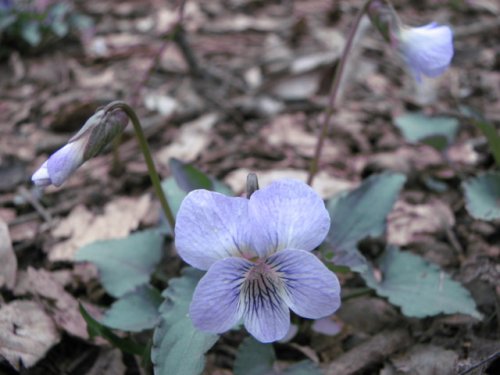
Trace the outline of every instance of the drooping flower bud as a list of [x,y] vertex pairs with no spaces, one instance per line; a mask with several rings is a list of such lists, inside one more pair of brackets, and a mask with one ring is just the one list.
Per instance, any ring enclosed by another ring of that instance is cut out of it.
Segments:
[[70,139],[66,145],[51,155],[47,161],[33,174],[32,179],[33,183],[38,186],[47,186],[52,184],[59,187],[74,171],[86,161],[95,156],[108,144],[112,141],[113,138],[124,130],[128,122],[128,117],[122,110],[115,110],[104,117],[104,110],[99,110],[94,115],[89,118],[79,132]]
[[375,28],[379,31],[382,36],[389,44],[394,45],[394,36],[395,32],[399,27],[399,20],[395,11],[390,4],[385,0],[372,0],[368,5],[366,9],[366,13],[369,17],[371,22]]
[[430,77],[436,77],[444,73],[448,67],[453,56],[453,37],[451,29],[447,26],[443,26],[433,23],[419,27],[410,27],[403,24],[400,20],[396,12],[388,0],[372,0],[368,6],[366,11],[372,23],[390,45],[394,48],[398,49],[414,76],[418,83],[422,81],[422,75]]
[[451,30],[448,26],[442,26],[434,23],[423,26],[414,28],[403,26],[398,36],[399,47],[416,80],[420,83],[422,74],[429,77],[436,77],[444,73],[447,69],[450,63],[454,53],[453,46],[453,34]]

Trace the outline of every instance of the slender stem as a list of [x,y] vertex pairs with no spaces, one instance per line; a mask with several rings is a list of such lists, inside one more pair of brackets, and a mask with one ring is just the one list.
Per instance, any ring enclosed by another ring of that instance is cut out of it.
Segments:
[[140,147],[145,159],[152,184],[156,194],[161,203],[162,207],[172,231],[175,226],[175,220],[167,199],[162,189],[160,179],[150,152],[149,147],[139,120],[133,109],[127,104],[121,101],[113,101],[104,108],[105,115],[115,109],[121,109],[127,114],[131,121],[139,143]]
[[347,300],[363,296],[371,294],[373,291],[373,290],[367,287],[363,288],[360,288],[348,294],[341,296],[342,302],[348,301]]
[[326,113],[322,122],[320,134],[317,141],[313,160],[311,161],[307,183],[311,186],[318,169],[319,161],[324,143],[325,140],[328,134],[330,119],[335,109],[336,101],[340,88],[341,79],[345,68],[348,56],[352,48],[356,33],[363,16],[365,13],[368,6],[372,0],[367,0],[361,9],[359,10],[353,25],[348,36],[342,55],[335,72]]

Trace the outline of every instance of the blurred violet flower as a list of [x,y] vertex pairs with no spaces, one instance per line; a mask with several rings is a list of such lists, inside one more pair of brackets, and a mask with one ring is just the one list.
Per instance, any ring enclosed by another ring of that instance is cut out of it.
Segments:
[[330,227],[329,215],[321,198],[306,184],[295,180],[282,180],[253,193],[250,198],[230,197],[205,190],[193,190],[183,201],[177,216],[175,231],[175,242],[179,255],[193,267],[208,271],[200,281],[195,290],[189,313],[195,327],[203,331],[221,333],[230,329],[242,319],[247,330],[260,342],[272,342],[284,338],[289,330],[290,322],[290,309],[302,317],[316,319],[330,315],[340,307],[340,286],[337,277],[311,252],[323,241]]
[[52,185],[59,186],[79,167],[86,161],[95,156],[117,135],[123,131],[128,122],[128,117],[123,111],[117,110],[110,113],[103,119],[104,111],[100,110],[88,119],[80,131],[68,141],[66,145],[51,155],[33,175],[32,180],[35,185],[42,187]]
[[395,38],[404,58],[418,82],[422,80],[422,74],[429,77],[436,77],[444,73],[448,67],[452,59],[454,53],[453,46],[453,35],[451,29],[447,26],[438,25],[435,22],[424,26],[413,28],[405,26],[401,26]]

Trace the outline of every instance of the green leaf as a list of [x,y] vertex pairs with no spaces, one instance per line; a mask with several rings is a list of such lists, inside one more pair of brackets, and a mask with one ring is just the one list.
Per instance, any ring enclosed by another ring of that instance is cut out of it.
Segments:
[[22,38],[32,46],[36,46],[40,43],[42,38],[41,34],[40,25],[38,22],[34,21],[30,22],[28,22],[22,25],[21,32],[21,34]]
[[163,299],[158,290],[148,285],[140,287],[133,291],[126,294],[118,300],[114,302],[110,308],[106,312],[101,322],[104,325],[111,328],[129,332],[139,332],[143,330],[153,328],[157,323],[159,319],[159,314],[158,309]]
[[142,285],[147,284],[153,271],[162,258],[163,248],[163,238],[157,231],[149,230],[132,234],[126,238],[94,242],[79,249],[75,256],[75,260],[92,262],[96,265],[99,271],[101,280],[103,286],[109,294],[115,297],[120,297]]
[[185,268],[181,277],[172,279],[168,288],[164,290],[162,294],[165,299],[159,310],[161,316],[159,324],[154,332],[153,340],[152,359],[155,375],[198,375],[203,371],[204,363],[204,355],[217,341],[218,335],[197,331],[188,315],[189,308],[194,290],[203,273],[192,268]]
[[454,141],[459,125],[458,119],[451,117],[430,117],[420,113],[408,113],[395,118],[395,123],[407,141],[414,143],[421,142],[425,143],[441,151]]
[[[378,175],[373,175],[366,180],[357,188],[349,192],[338,195],[327,202],[327,206],[331,219],[330,231],[321,250],[327,260],[331,259],[336,265],[348,266],[355,271],[360,272],[367,268],[367,261],[357,248],[357,243],[364,238],[381,236],[386,230],[386,218],[393,206],[406,180],[404,175],[396,173],[383,173]],[[335,254],[332,259],[331,253]]]
[[470,215],[477,219],[488,220],[496,220],[500,219],[500,172],[498,171],[486,173],[474,178],[470,178],[462,183],[466,199],[466,208]]
[[165,194],[171,208],[173,215],[176,216],[181,204],[183,199],[186,197],[187,193],[179,187],[174,177],[170,176],[162,181],[162,188]]
[[242,343],[238,349],[238,350],[234,364],[234,375],[264,375],[273,373],[273,365],[276,360],[275,353],[272,344],[264,344],[259,342],[252,337],[247,337]]
[[178,160],[179,159],[171,158],[169,162],[170,169],[179,187],[186,192],[189,192],[196,189],[200,189],[213,190],[213,184],[211,179],[205,174],[191,164],[184,163]]
[[80,302],[79,306],[79,310],[87,325],[87,329],[90,337],[92,338],[98,336],[105,338],[109,342],[114,346],[128,353],[136,355],[142,356],[145,351],[147,347],[138,344],[130,340],[125,339],[117,336],[111,330],[100,323],[91,316],[86,310]]
[[308,360],[304,360],[287,368],[283,373],[283,375],[322,375],[322,373],[318,367],[312,362]]
[[453,314],[458,313],[467,314],[480,319],[481,315],[476,309],[475,303],[470,294],[461,284],[453,280],[437,266],[429,263],[420,257],[408,252],[403,252],[394,246],[389,246],[378,261],[379,268],[382,273],[382,282],[375,280],[373,269],[369,269],[361,274],[368,286],[374,289],[380,295],[388,298],[391,303],[401,307],[403,313],[407,316],[421,318],[441,314]]

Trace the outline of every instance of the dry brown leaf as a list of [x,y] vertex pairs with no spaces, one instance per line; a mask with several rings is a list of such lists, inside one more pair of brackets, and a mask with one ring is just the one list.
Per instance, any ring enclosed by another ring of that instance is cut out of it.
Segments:
[[[256,173],[258,177],[260,187],[264,187],[275,181],[282,179],[294,179],[302,181],[306,181],[307,177],[307,172],[303,170],[289,169],[262,171],[252,170],[241,168],[229,173],[224,180],[236,194],[240,194],[245,191],[247,174],[251,172]],[[324,199],[329,198],[342,191],[351,189],[357,186],[351,181],[340,179],[329,175],[323,171],[316,175],[313,185],[314,190]]]
[[79,311],[78,301],[70,294],[65,290],[63,286],[52,273],[42,269],[36,269],[29,267],[27,271],[20,274],[19,280],[15,292],[16,295],[22,295],[27,294],[36,295],[48,301],[46,308],[50,312],[55,323],[62,329],[72,335],[86,339],[88,338],[87,326]]
[[480,155],[474,148],[474,144],[471,142],[463,142],[461,143],[457,143],[452,145],[447,149],[446,153],[450,161],[459,164],[470,165],[472,166],[477,165],[480,159]]
[[291,23],[287,20],[275,18],[261,17],[263,16],[256,17],[252,17],[241,14],[227,18],[219,19],[215,21],[207,23],[203,26],[203,30],[210,33],[224,33],[231,32],[229,33],[240,32],[250,30],[254,31],[269,32],[277,31],[286,29],[289,25]]
[[117,349],[111,349],[103,348],[100,352],[98,357],[96,361],[90,370],[85,375],[100,375],[104,374],[109,375],[124,375],[126,372],[126,367],[123,363],[121,351]]
[[416,171],[425,170],[429,168],[441,165],[443,161],[441,155],[433,148],[423,145],[425,146],[403,146],[394,151],[374,154],[367,158],[366,154],[359,157],[358,168],[363,168],[367,165],[372,165],[378,169],[383,170],[388,170],[400,172],[407,174]]
[[67,238],[67,240],[61,242],[52,247],[49,251],[48,258],[52,261],[67,261],[73,260],[75,252],[81,247],[87,244],[100,240],[119,238],[125,237],[132,231],[138,228],[140,222],[148,213],[151,208],[151,199],[149,195],[145,195],[140,198],[119,197],[109,203],[105,206],[103,214],[95,216],[91,213],[83,206],[78,206],[73,209],[70,214],[57,225],[52,231],[52,235],[57,238]]
[[16,300],[4,306],[0,309],[0,354],[14,367],[19,370],[21,365],[28,368],[32,366],[45,355],[50,348],[59,342],[60,336],[53,321],[42,308],[37,303],[30,301]]
[[393,362],[397,370],[398,370],[397,375],[451,375],[456,374],[455,370],[458,359],[458,354],[453,351],[445,349],[441,347],[433,345],[415,345],[406,353],[395,358]]
[[0,288],[4,286],[11,290],[14,287],[16,279],[17,265],[17,259],[12,247],[12,245],[7,224],[0,218]]
[[163,166],[168,168],[168,163],[170,158],[174,157],[187,162],[196,158],[208,145],[210,141],[210,136],[211,130],[217,121],[219,117],[216,113],[208,113],[190,122],[183,125],[175,140],[169,145],[161,149],[157,154],[157,159]]
[[388,227],[387,232],[388,238],[388,242],[400,246],[425,240],[429,234],[438,233],[454,225],[455,221],[454,215],[448,205],[439,200],[435,199],[428,203],[420,205],[412,205],[402,201],[397,201],[392,212],[388,218]]
[[[275,117],[270,125],[262,129],[262,134],[270,144],[279,147],[286,145],[290,145],[294,147],[300,155],[309,157],[313,156],[317,141],[317,136],[305,130],[304,125],[306,121],[306,116],[302,113],[296,114],[285,114]],[[341,156],[341,151],[327,139],[324,144],[322,156],[324,160],[331,160],[336,159]]]

